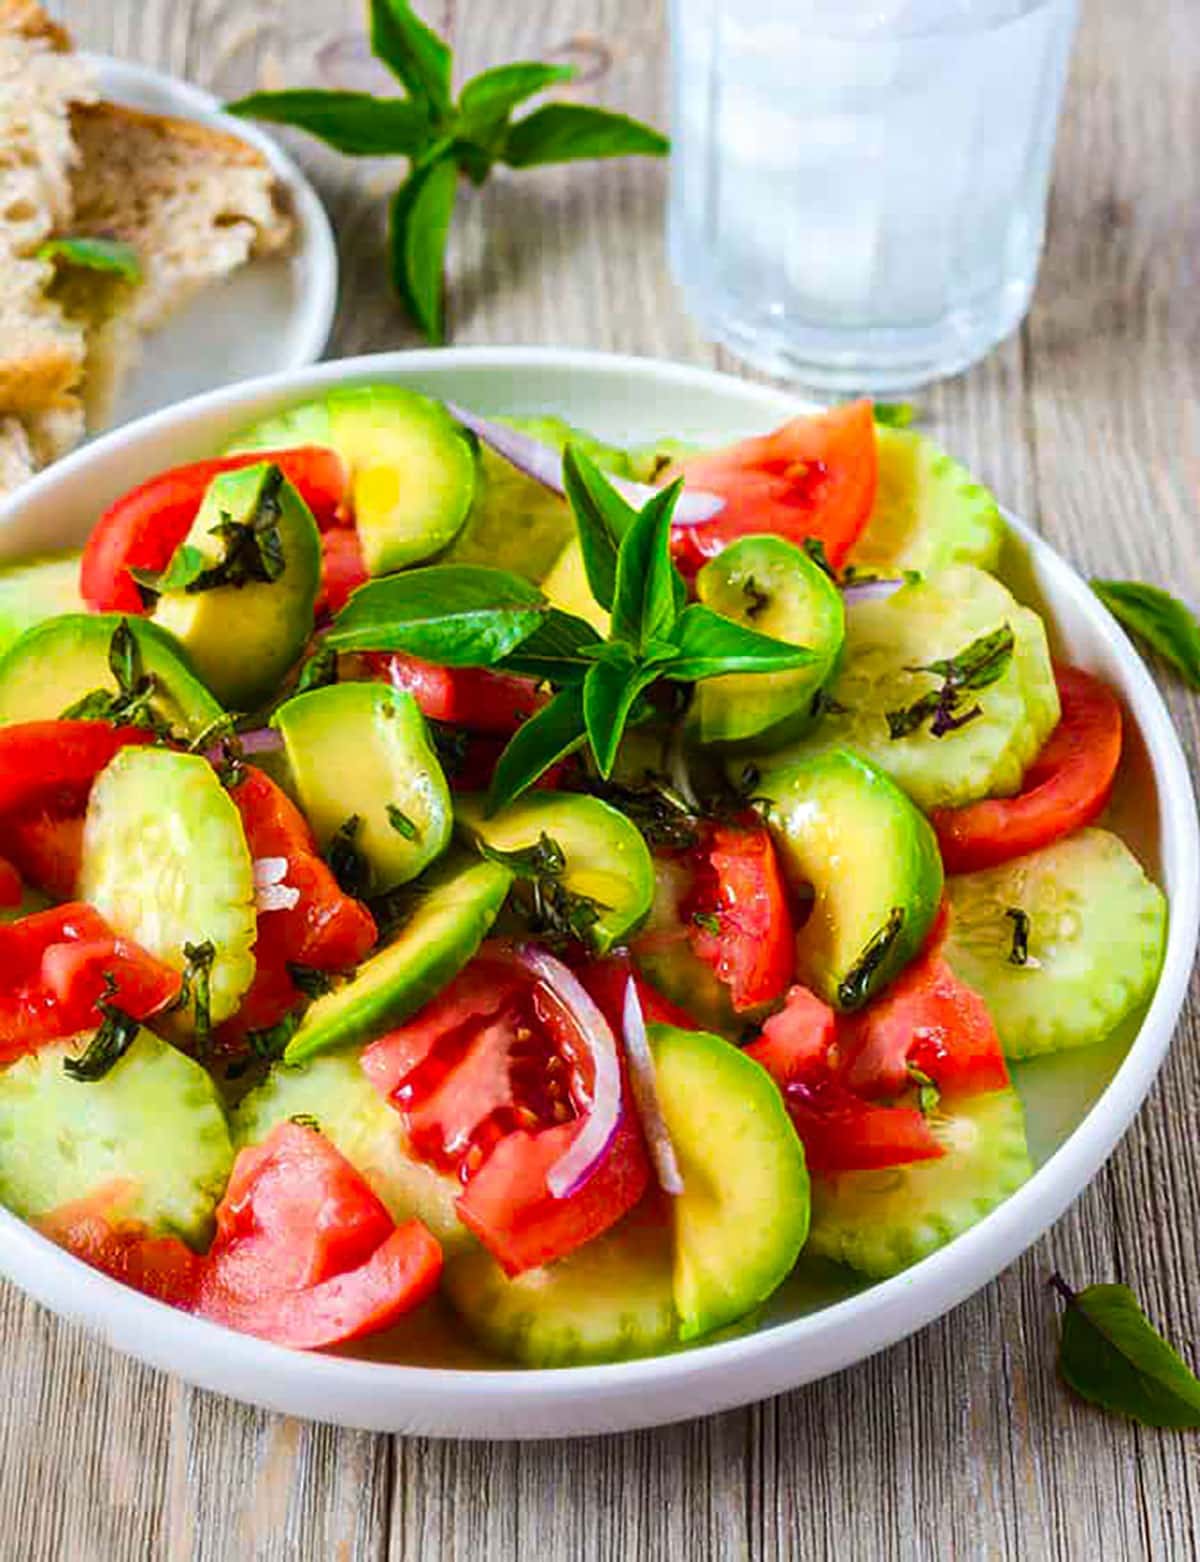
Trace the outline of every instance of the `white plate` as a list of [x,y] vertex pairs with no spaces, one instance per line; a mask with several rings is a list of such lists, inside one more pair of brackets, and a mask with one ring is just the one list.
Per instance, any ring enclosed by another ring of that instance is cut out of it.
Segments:
[[325,349],[336,311],[338,270],[337,251],[327,214],[314,190],[292,159],[254,124],[221,113],[218,100],[207,91],[172,76],[107,56],[86,55],[102,98],[142,110],[185,117],[233,134],[260,149],[289,193],[296,226],[295,243],[286,255],[251,260],[226,280],[203,291],[143,344],[143,355],[125,384],[108,420],[111,428],[197,394],[255,376],[294,369],[316,361]]
[[[1137,654],[1076,573],[1016,520],[1003,571],[1021,595],[1050,612],[1057,650],[1107,679],[1122,695],[1130,736],[1113,820],[1169,894],[1171,919],[1164,970],[1149,1012],[1130,1033],[1089,1052],[1023,1066],[1017,1072],[1039,1169],[1029,1182],[975,1228],[898,1277],[835,1300],[810,1284],[789,1281],[753,1332],[650,1360],[556,1371],[505,1370],[469,1365],[471,1355],[435,1329],[410,1325],[372,1346],[373,1359],[295,1353],[231,1333],[144,1298],[82,1265],[0,1210],[0,1270],[56,1311],[89,1326],[115,1347],[202,1385],[280,1411],[361,1428],[468,1437],[556,1436],[635,1428],[720,1410],[797,1386],[854,1363],[938,1317],[994,1277],[1049,1226],[1094,1176],[1143,1100],[1166,1051],[1181,1008],[1197,940],[1200,854],[1195,804],[1183,755],[1165,707]],[[0,509],[0,559],[81,541],[103,503],[166,465],[212,453],[240,425],[334,382],[387,378],[455,399],[484,412],[554,412],[613,441],[669,433],[696,438],[728,438],[762,430],[796,412],[798,403],[780,392],[693,368],[583,352],[530,349],[464,349],[384,355],[325,365],[211,394],[108,435],[32,481]],[[425,1364],[403,1365],[377,1359],[388,1351]]]

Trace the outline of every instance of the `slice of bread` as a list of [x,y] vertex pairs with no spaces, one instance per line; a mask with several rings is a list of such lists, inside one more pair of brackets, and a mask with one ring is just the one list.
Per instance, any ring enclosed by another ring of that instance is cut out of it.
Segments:
[[87,334],[86,399],[90,423],[101,420],[138,349],[141,336],[159,326],[202,288],[229,275],[251,257],[282,251],[292,239],[293,223],[270,165],[258,150],[237,137],[191,121],[146,113],[99,101],[72,108],[72,132],[80,156],[72,174],[71,234],[119,238],[137,251],[143,275],[137,286],[78,272],[65,299],[69,314],[83,323]]

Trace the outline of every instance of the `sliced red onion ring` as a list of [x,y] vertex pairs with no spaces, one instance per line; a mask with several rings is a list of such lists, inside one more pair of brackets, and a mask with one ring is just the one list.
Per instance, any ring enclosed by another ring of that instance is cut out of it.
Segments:
[[224,743],[234,741],[244,756],[251,757],[255,755],[278,752],[283,749],[283,739],[281,734],[273,728],[265,727],[241,733],[231,732],[204,751],[204,756],[210,763],[218,765],[225,759]]
[[[477,435],[483,442],[531,479],[561,496],[566,496],[561,474],[562,459],[559,451],[523,432],[485,418],[454,402],[446,401],[444,406],[457,421]],[[680,497],[672,518],[672,524],[687,526],[702,524],[712,519],[725,508],[725,500],[717,495],[696,491],[685,491]],[[652,486],[605,473],[612,486],[631,504],[639,508],[660,491]]]
[[554,1198],[569,1198],[594,1174],[610,1145],[622,1118],[620,1069],[615,1038],[607,1021],[577,978],[560,960],[534,945],[520,945],[515,952],[516,958],[563,1006],[575,1022],[593,1060],[594,1076],[591,1109],[580,1131],[547,1175],[547,1187]]
[[847,603],[885,600],[895,594],[905,583],[904,578],[880,578],[858,582],[852,581],[842,586],[843,597]]
[[623,1008],[623,1035],[630,1072],[630,1081],[635,1103],[660,1185],[667,1194],[677,1197],[684,1192],[684,1183],[658,1094],[655,1067],[647,1035],[644,1015],[635,979],[631,976],[627,984]]

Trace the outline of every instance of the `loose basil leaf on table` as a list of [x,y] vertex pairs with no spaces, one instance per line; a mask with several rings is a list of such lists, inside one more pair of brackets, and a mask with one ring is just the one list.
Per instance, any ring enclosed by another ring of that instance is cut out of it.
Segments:
[[313,89],[291,89],[282,91],[253,93],[237,102],[238,115],[295,127],[315,136],[343,154],[367,156],[396,155],[411,156],[423,150],[429,138],[430,118],[426,106],[412,99],[379,97],[366,92]]
[[1063,1378],[1076,1393],[1103,1408],[1147,1425],[1162,1428],[1200,1428],[1200,1381],[1148,1321],[1133,1290],[1120,1284],[1093,1285],[1077,1292],[1057,1273],[1051,1281],[1067,1305],[1062,1320],[1059,1366]]
[[636,155],[664,156],[669,150],[669,140],[660,133],[625,115],[584,104],[551,103],[512,125],[506,138],[502,155],[504,162],[515,169],[568,161]]
[[1141,582],[1093,579],[1090,586],[1107,608],[1127,630],[1139,637],[1180,672],[1191,688],[1200,689],[1200,624],[1187,605],[1161,588]]
[[443,39],[416,14],[407,0],[370,0],[370,36],[372,53],[393,72],[413,97],[439,116],[448,112],[452,102],[452,52]]
[[438,342],[444,338],[444,255],[457,194],[458,169],[445,153],[433,162],[419,166],[399,188],[391,206],[390,241],[390,264],[393,286],[428,339]]

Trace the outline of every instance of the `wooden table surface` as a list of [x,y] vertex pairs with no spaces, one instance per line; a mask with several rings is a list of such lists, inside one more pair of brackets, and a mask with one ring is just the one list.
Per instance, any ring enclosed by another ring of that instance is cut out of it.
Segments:
[[[1200,1178],[1197,1008],[1192,1002],[1159,1083],[1112,1161],[1064,1220],[997,1282],[920,1335],[822,1384],[703,1422],[615,1438],[547,1444],[467,1444],[356,1434],[252,1411],[123,1360],[6,1287],[0,1290],[0,1556],[15,1559],[349,1559],[806,1558],[1172,1558],[1195,1555],[1200,1516],[1196,1437],[1150,1432],[1105,1419],[1069,1399],[1054,1378],[1055,1319],[1045,1280],[1054,1266],[1080,1281],[1127,1279],[1176,1341],[1192,1342],[1200,1325]],[[1086,572],[1162,580],[1200,599],[1196,505],[1200,474],[1200,38],[1195,0],[1087,0],[1059,151],[1047,257],[1036,306],[1026,327],[973,373],[921,395],[930,429]],[[462,201],[451,254],[455,341],[583,345],[735,367],[696,334],[669,283],[662,245],[663,168],[635,162],[503,179]],[[53,0],[82,46],[156,65],[227,93],[313,79],[318,59],[355,62],[345,42],[363,14],[357,0]],[[427,14],[451,34],[464,68],[521,56],[575,58],[584,66],[584,94],[665,121],[666,31],[663,0],[431,0]],[[413,340],[384,292],[379,167],[358,168],[295,138],[340,227],[344,287],[332,354],[405,346]],[[1200,731],[1195,700],[1167,679],[1170,702],[1191,750]]]

